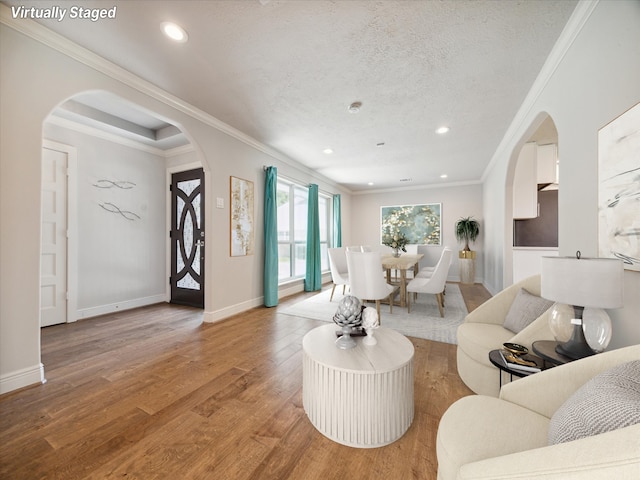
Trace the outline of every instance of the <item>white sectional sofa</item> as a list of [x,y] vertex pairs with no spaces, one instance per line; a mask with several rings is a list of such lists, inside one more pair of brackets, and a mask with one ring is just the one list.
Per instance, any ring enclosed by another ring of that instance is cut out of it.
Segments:
[[[458,400],[444,414],[440,422],[437,436],[438,480],[504,479],[591,480],[613,479],[620,480],[637,480],[640,476],[640,375],[640,344],[599,354],[546,370],[504,385],[498,398],[482,395],[471,395]],[[573,432],[588,432],[588,436],[572,439],[563,438],[560,443],[550,442],[551,431],[573,436]],[[617,371],[622,369],[627,376],[622,375]],[[627,425],[614,424],[622,420]]]
[[510,380],[510,376],[505,373],[501,373],[489,360],[489,351],[501,348],[504,342],[512,342],[521,344],[531,349],[532,343],[537,340],[555,340],[548,324],[548,311],[538,317],[517,334],[504,327],[505,321],[522,288],[536,296],[540,296],[540,276],[536,275],[521,281],[505,289],[468,314],[464,322],[457,330],[457,364],[458,372],[464,383],[475,393],[497,397],[500,389],[500,375],[502,375],[502,385]]

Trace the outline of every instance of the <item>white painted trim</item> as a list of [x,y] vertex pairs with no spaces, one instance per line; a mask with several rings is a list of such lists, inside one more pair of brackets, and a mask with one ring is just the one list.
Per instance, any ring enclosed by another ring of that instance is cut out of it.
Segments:
[[78,310],[78,319],[83,319],[125,310],[127,310],[144,306],[165,302],[165,294],[158,294],[152,296],[135,299],[121,302]]
[[46,382],[44,375],[44,367],[42,363],[26,368],[15,371],[1,377],[0,378],[0,394],[7,393],[18,389],[37,384],[41,384]]
[[[264,305],[264,296],[259,297],[234,305],[217,310],[211,311],[205,311],[203,321],[207,323],[212,323],[220,321],[229,317],[246,311],[252,308],[260,307]],[[291,295],[299,293],[304,291],[304,281],[294,281],[296,282],[286,287],[280,287],[278,292],[279,298],[284,298]],[[323,275],[323,285],[326,279]]]
[[193,152],[197,150],[191,142],[190,143],[182,146],[169,149],[164,151],[164,156],[167,158]]
[[559,65],[598,4],[600,0],[582,0],[578,4],[560,35],[527,95],[493,155],[480,180],[484,182],[497,162],[505,155],[505,151],[521,138],[525,131],[529,127],[530,115],[534,105],[544,90]]
[[104,131],[94,127],[82,124],[78,122],[53,115],[51,115],[47,118],[46,123],[56,125],[74,131],[111,142],[159,156],[166,157],[166,151],[122,136]]
[[264,299],[262,296],[238,304],[229,306],[218,310],[210,311],[204,311],[203,322],[208,323],[214,323],[225,319],[234,315],[239,314],[251,309],[264,305]]
[[333,181],[320,175],[278,151],[260,142],[174,95],[139,77],[83,47],[50,30],[31,19],[13,19],[9,7],[0,2],[0,22],[13,29],[113,79],[131,87],[199,121],[224,133],[281,162],[304,172],[313,177],[345,190],[344,186],[339,186]]
[[465,186],[482,185],[481,179],[476,181],[451,182],[445,183],[423,184],[422,185],[406,186],[390,188],[370,190],[356,191],[350,193],[355,196],[382,193],[403,192],[420,190],[433,189],[449,188]]
[[51,140],[43,138],[42,143],[42,148],[59,151],[67,154],[67,177],[65,197],[67,205],[67,242],[66,263],[67,270],[66,287],[68,296],[67,299],[67,308],[66,323],[75,322],[78,318],[77,313],[78,291],[78,220],[77,205],[78,191],[77,172],[78,168],[77,151],[76,147]]

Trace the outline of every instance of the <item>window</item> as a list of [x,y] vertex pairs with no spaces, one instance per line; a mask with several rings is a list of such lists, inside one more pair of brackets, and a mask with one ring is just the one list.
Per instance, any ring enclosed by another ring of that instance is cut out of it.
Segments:
[[[305,277],[306,263],[308,202],[308,191],[306,187],[282,180],[278,180],[277,187],[277,219],[278,241],[278,277],[280,282],[296,278],[301,278]],[[329,196],[319,194],[319,211],[321,254],[321,271],[329,270],[328,257],[329,239],[331,235],[331,200]]]

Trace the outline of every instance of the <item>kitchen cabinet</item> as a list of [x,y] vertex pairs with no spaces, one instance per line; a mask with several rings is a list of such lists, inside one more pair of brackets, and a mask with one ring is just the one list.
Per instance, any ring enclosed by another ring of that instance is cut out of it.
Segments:
[[533,218],[537,217],[537,163],[536,165],[537,145],[534,141],[526,144],[522,147],[516,166],[513,185],[513,219]]
[[548,144],[546,145],[538,145],[536,151],[537,181],[538,184],[553,184],[557,183],[557,144]]
[[513,186],[513,219],[529,219],[538,217],[539,213],[538,200],[538,185],[557,184],[557,144],[538,145],[534,142],[529,142],[522,147],[515,170]]

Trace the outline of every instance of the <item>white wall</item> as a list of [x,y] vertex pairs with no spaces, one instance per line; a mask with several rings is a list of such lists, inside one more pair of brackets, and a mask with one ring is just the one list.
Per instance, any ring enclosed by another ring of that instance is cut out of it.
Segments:
[[[510,283],[511,262],[510,251],[511,186],[514,161],[523,143],[535,129],[546,111],[557,126],[560,164],[559,217],[559,255],[573,255],[577,249],[585,256],[598,256],[597,198],[598,178],[597,135],[600,128],[640,101],[640,1],[623,0],[614,2],[603,1],[596,4],[589,2],[579,4],[573,19],[577,26],[575,38],[569,37],[565,48],[560,41],[550,58],[556,58],[557,67],[548,71],[540,88],[532,91],[492,161],[492,168],[487,172],[484,184],[484,211],[486,227],[485,285],[494,293]],[[640,343],[640,328],[637,320],[640,310],[640,273],[627,271],[625,275],[625,308],[609,312],[613,320],[614,331],[610,349]]]
[[[316,175],[286,158],[225,125],[197,109],[62,39],[53,39],[45,30],[28,20],[12,20],[7,6],[0,4],[0,56],[2,63],[0,74],[0,328],[0,393],[42,381],[44,374],[40,358],[39,297],[41,148],[44,122],[55,106],[78,93],[93,90],[108,91],[158,115],[187,134],[205,171],[206,198],[205,207],[208,214],[205,275],[207,279],[204,319],[214,321],[262,303],[262,249],[248,257],[229,257],[229,175],[237,176],[254,182],[257,218],[255,228],[256,242],[260,245],[263,232],[261,216],[264,178],[263,165],[276,165],[281,173],[305,183],[314,182],[325,192],[339,193],[340,189],[331,182]],[[345,217],[348,221],[350,205],[347,193],[342,192]],[[217,196],[227,200],[223,209],[214,207]],[[47,46],[50,41],[56,41],[56,49]]]
[[[409,189],[394,191],[352,195],[351,221],[349,227],[351,234],[349,241],[343,245],[369,245],[382,251],[391,252],[389,248],[380,244],[381,225],[380,221],[381,207],[386,206],[437,203],[442,203],[442,245],[421,247],[420,252],[426,254],[420,266],[435,265],[444,246],[448,246],[457,251],[465,246],[458,245],[455,235],[454,223],[462,217],[472,216],[480,222],[480,237],[470,247],[477,252],[476,267],[476,282],[483,282],[484,228],[482,208],[482,186],[477,184],[461,186],[449,185],[436,188]],[[459,281],[458,256],[454,255],[453,261],[449,273],[449,280]]]
[[[77,217],[68,221],[77,223],[78,241],[77,264],[77,298],[78,312],[71,313],[73,318],[83,318],[111,312],[120,309],[148,304],[163,300],[166,292],[165,264],[166,232],[165,221],[166,215],[165,156],[145,149],[124,145],[59,126],[47,123],[44,128],[44,138],[75,147],[77,151]],[[128,189],[95,187],[103,179],[115,181],[128,181],[136,185]],[[130,220],[119,214],[108,212],[100,206],[107,202],[123,210],[132,212],[141,218],[129,215]]]

